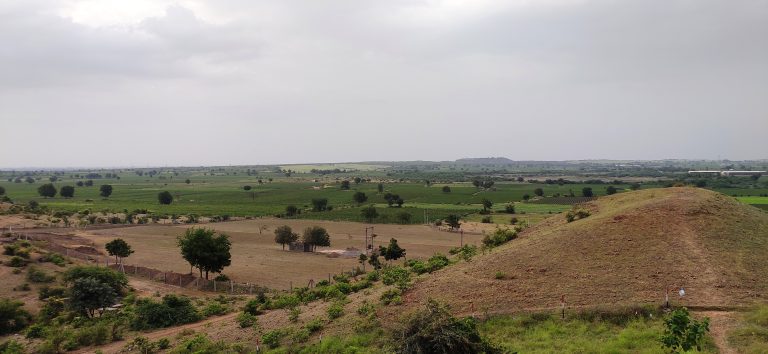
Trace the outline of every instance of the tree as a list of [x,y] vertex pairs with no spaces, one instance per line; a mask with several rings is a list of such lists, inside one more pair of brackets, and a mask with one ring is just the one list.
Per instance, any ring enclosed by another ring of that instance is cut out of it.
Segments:
[[292,232],[291,226],[285,225],[276,228],[274,232],[275,236],[275,242],[281,244],[283,251],[286,244],[292,243],[298,240],[298,234]]
[[368,198],[364,192],[357,191],[359,192],[355,192],[353,196],[353,200],[359,205],[365,202]]
[[313,211],[323,211],[327,209],[328,203],[328,199],[326,198],[313,198],[311,202],[313,206]]
[[384,190],[384,185],[382,183],[378,183],[377,188],[378,193],[382,193]]
[[691,319],[687,308],[683,307],[675,310],[664,320],[665,328],[664,332],[660,340],[663,347],[668,349],[675,353],[683,352],[687,352],[695,348],[697,351],[701,351],[701,343],[706,333],[709,332],[709,317],[699,321]]
[[35,179],[30,176],[27,176],[25,179],[26,182],[30,184],[34,183],[35,181]]
[[5,188],[2,186],[0,186],[0,195],[4,195],[6,192]]
[[477,328],[476,320],[470,317],[458,319],[453,316],[447,306],[439,303],[432,299],[428,299],[426,307],[408,316],[394,333],[393,340],[397,347],[396,353],[490,353],[494,352],[493,348],[482,339]]
[[446,193],[450,193],[451,192],[451,188],[448,186],[443,186],[442,188],[442,192]]
[[122,259],[129,256],[134,252],[129,244],[122,239],[118,238],[105,244],[105,248],[110,256],[114,256],[116,263],[122,264]]
[[78,181],[76,184],[77,187],[83,187],[84,185],[83,181]]
[[[113,191],[113,187],[110,185],[101,185],[100,188],[100,196],[104,198],[108,198],[112,193]],[[91,182],[90,180],[86,182],[86,184],[87,186],[90,181],[92,186],[92,180]]]
[[359,177],[354,177],[354,179],[353,179],[355,184],[357,184],[361,183],[362,179]]
[[459,229],[460,225],[461,225],[459,216],[455,214],[449,214],[445,219],[446,224],[454,230]]
[[608,186],[606,189],[606,194],[608,195],[612,195],[616,193],[617,193],[617,188],[613,186]]
[[634,191],[637,190],[639,190],[641,186],[639,183],[634,183],[630,185],[630,189]]
[[62,186],[60,191],[60,195],[65,198],[71,198],[74,196],[75,188],[72,186]]
[[345,180],[341,182],[341,189],[344,190],[349,190],[350,188],[350,181],[346,180]]
[[53,197],[57,194],[57,190],[53,184],[49,183],[42,185],[38,187],[38,194],[46,198]]
[[294,216],[299,213],[299,211],[297,207],[293,205],[288,205],[285,210],[286,212],[286,216],[290,217]]
[[515,214],[515,208],[514,204],[510,204],[512,203],[505,205],[505,212],[509,214]]
[[[85,185],[86,187],[90,187],[93,186],[93,180],[92,180],[88,179],[90,180],[85,181]],[[111,193],[111,188],[110,190],[110,195]]]
[[177,243],[179,247],[183,258],[189,263],[191,268],[196,267],[200,272],[200,277],[205,271],[205,278],[208,279],[209,272],[220,273],[223,268],[231,264],[231,256],[230,252],[231,244],[227,235],[223,234],[216,235],[214,230],[202,228],[190,228],[185,231],[185,234],[177,239]]
[[190,184],[191,182],[191,180],[190,179],[186,179],[185,182],[186,184]]
[[392,237],[387,247],[379,246],[379,253],[388,261],[392,260],[396,260],[405,256],[406,255],[406,251],[398,245],[397,240]]
[[530,195],[526,194],[523,195],[523,200],[526,201],[528,201],[530,199]]
[[325,228],[317,226],[313,226],[305,229],[303,235],[302,239],[305,244],[309,244],[311,248],[312,252],[314,252],[317,246],[330,246],[330,236]]
[[245,185],[244,187],[243,185],[243,189],[246,191],[250,191],[252,188],[253,187],[249,185]]
[[493,203],[493,202],[488,199],[483,199],[482,202],[483,208],[483,212],[486,212],[492,207]]
[[382,267],[381,263],[379,259],[379,254],[375,251],[374,250],[368,258],[368,263],[375,269],[373,270],[378,270],[382,268]]
[[395,200],[395,204],[396,203],[398,207],[403,207],[401,206],[405,203],[404,202],[403,198],[402,198],[398,196],[397,197]]
[[582,196],[585,197],[593,197],[593,192],[591,187],[584,187],[582,190]]
[[379,215],[376,209],[373,205],[370,205],[370,206],[363,208],[361,211],[362,216],[369,222],[371,222],[379,216]]
[[474,185],[477,189],[478,188],[482,185],[482,181],[478,180],[480,179],[476,179],[472,181],[473,187]]
[[51,176],[49,179],[50,182],[56,182],[58,179],[58,177],[56,176]]
[[363,268],[363,272],[365,272],[365,264],[368,259],[368,257],[363,253],[361,253],[358,258],[358,263],[360,263],[361,264]]
[[95,266],[79,266],[70,269],[63,274],[63,279],[66,284],[73,284],[77,279],[93,278],[102,283],[109,285],[114,290],[116,294],[120,294],[127,285],[128,284],[128,280],[125,274],[115,271],[110,268]]
[[542,188],[537,188],[534,190],[534,194],[537,196],[542,197],[544,194],[544,192]]
[[173,201],[173,197],[170,192],[166,191],[165,191],[158,193],[158,200],[160,204],[168,205],[172,203]]
[[101,282],[97,279],[92,277],[88,277],[75,280],[69,292],[69,302],[71,307],[77,311],[86,314],[90,317],[94,317],[97,310],[100,316],[103,313],[105,308],[114,304],[117,299],[117,294],[114,289],[107,284]]

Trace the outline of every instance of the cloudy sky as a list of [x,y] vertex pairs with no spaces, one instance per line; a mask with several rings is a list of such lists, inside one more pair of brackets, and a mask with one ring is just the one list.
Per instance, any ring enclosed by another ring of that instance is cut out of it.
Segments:
[[516,160],[707,158],[751,159],[768,158],[768,0],[652,0],[622,1],[554,0],[487,1],[483,0],[322,0],[220,0],[212,1],[112,0],[4,0],[0,4],[0,167],[18,167],[212,165],[384,160],[451,160],[464,157],[505,156]]

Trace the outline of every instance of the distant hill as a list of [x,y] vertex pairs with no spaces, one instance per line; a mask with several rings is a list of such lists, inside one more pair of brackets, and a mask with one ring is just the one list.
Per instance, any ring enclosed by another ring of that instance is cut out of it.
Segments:
[[487,158],[468,158],[458,159],[454,161],[458,164],[466,164],[487,165],[510,165],[516,162],[505,157],[489,157]]
[[[674,288],[669,298],[678,303],[703,306],[723,306],[744,305],[756,300],[765,300],[768,292],[768,213],[740,203],[731,197],[703,189],[687,188],[668,188],[622,193],[585,204],[593,215],[567,224],[564,215],[554,216],[523,232],[519,238],[484,255],[478,255],[469,263],[460,263],[437,272],[417,283],[405,296],[406,306],[414,306],[430,298],[446,301],[457,313],[507,312],[558,307],[563,294],[569,307],[626,304],[662,304],[666,286]],[[682,300],[678,300],[677,289],[682,286],[687,292]],[[495,279],[496,272],[504,272],[505,280]]]

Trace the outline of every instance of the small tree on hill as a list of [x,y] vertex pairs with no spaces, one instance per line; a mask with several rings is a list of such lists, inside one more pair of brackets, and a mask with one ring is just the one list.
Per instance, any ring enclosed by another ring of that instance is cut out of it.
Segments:
[[325,228],[317,226],[313,226],[305,229],[302,238],[303,242],[310,245],[313,253],[315,251],[317,246],[325,246],[327,247],[331,245],[330,240],[330,236]]
[[544,194],[544,192],[542,188],[537,188],[534,190],[534,194],[537,196],[542,197]]
[[129,244],[122,239],[117,238],[105,244],[105,248],[110,256],[114,256],[116,263],[123,264],[122,259],[129,256],[134,252]]
[[364,192],[357,191],[359,192],[355,192],[353,196],[353,200],[359,205],[367,201],[368,198]]
[[363,272],[365,272],[365,264],[368,259],[368,257],[363,253],[361,253],[358,258],[358,263],[360,263],[361,264],[363,268]]
[[404,257],[406,253],[405,249],[401,248],[398,244],[396,239],[392,238],[389,243],[387,247],[379,246],[379,252],[387,261],[394,260]]
[[75,188],[72,186],[62,186],[59,193],[60,193],[61,196],[65,198],[71,198],[74,196]]
[[701,343],[704,337],[709,330],[709,317],[699,321],[691,319],[687,308],[683,307],[675,310],[664,320],[665,328],[664,332],[660,340],[663,347],[675,353],[683,352],[687,352],[694,349],[701,352]]
[[57,194],[57,190],[53,184],[49,183],[42,185],[38,187],[38,194],[46,198],[53,197]]
[[350,188],[350,181],[346,180],[345,180],[341,182],[341,189],[344,190],[349,190]]
[[275,242],[281,244],[283,251],[286,244],[294,243],[298,238],[298,234],[292,232],[291,226],[285,225],[276,228],[274,232],[275,234]]
[[591,187],[584,187],[582,190],[582,196],[585,197],[593,197],[593,191]]
[[482,200],[483,212],[488,212],[491,207],[492,207],[493,203],[493,202],[487,199],[484,199]]
[[177,239],[177,243],[179,247],[183,258],[189,262],[191,268],[195,267],[199,269],[201,278],[204,271],[207,280],[210,272],[219,273],[227,266],[231,265],[231,253],[230,255],[231,243],[227,235],[223,234],[216,235],[214,230],[202,228],[190,228],[185,231],[185,234]]
[[173,197],[171,193],[167,191],[163,191],[158,194],[158,200],[160,204],[167,205],[171,204],[173,201]]
[[608,195],[612,195],[616,193],[617,193],[617,188],[613,186],[608,186],[606,189],[606,194]]
[[107,284],[101,282],[94,278],[88,278],[76,279],[73,283],[69,293],[68,301],[73,309],[77,311],[88,315],[88,317],[94,317],[97,310],[100,316],[106,307],[113,305],[117,299],[117,295],[114,289]]
[[459,229],[460,225],[461,225],[460,218],[458,215],[454,214],[449,214],[445,219],[446,224],[452,229],[455,230]]
[[[113,187],[110,185],[101,185],[100,188],[100,196],[104,198],[108,198],[112,193],[113,191]],[[88,185],[88,182],[86,182],[86,185]],[[91,183],[92,186],[92,181],[90,181]]]

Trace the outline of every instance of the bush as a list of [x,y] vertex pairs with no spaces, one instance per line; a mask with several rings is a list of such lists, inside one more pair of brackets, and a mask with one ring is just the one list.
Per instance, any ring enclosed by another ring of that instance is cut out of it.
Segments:
[[229,312],[229,307],[217,301],[214,301],[205,306],[202,311],[203,316],[206,317],[222,315]]
[[376,309],[375,305],[364,300],[360,307],[357,309],[357,313],[362,316],[368,316],[375,313],[375,309]]
[[329,306],[327,310],[328,319],[333,320],[342,316],[344,311],[344,303],[342,302],[336,301]]
[[182,324],[198,321],[201,317],[190,301],[187,297],[172,295],[165,295],[161,303],[154,302],[150,299],[141,299],[137,300],[136,311],[136,315],[132,323],[132,327],[137,330],[167,327]]
[[281,341],[284,336],[284,332],[278,329],[272,330],[265,333],[262,337],[262,342],[269,348],[273,349],[279,347]]
[[482,241],[484,246],[491,248],[499,246],[507,242],[516,238],[518,233],[518,229],[501,228],[497,227],[495,231],[491,234],[486,234]]
[[674,352],[683,351],[689,351],[695,348],[697,351],[701,351],[701,343],[704,337],[709,330],[709,318],[706,318],[701,321],[691,319],[687,308],[683,307],[674,310],[668,317],[664,319],[665,329],[663,334],[660,340],[663,347]]
[[501,280],[506,278],[506,274],[504,273],[505,272],[497,271],[494,276],[496,280]]
[[302,329],[295,330],[291,336],[291,340],[294,344],[303,343],[307,342],[311,334],[309,330],[302,328]]
[[254,327],[257,323],[257,317],[254,315],[246,312],[242,312],[237,316],[236,320],[241,328],[243,328]]
[[117,294],[121,293],[123,288],[127,285],[128,281],[126,275],[109,268],[94,266],[78,266],[71,269],[64,273],[64,279],[65,283],[73,283],[78,279],[93,278],[100,282],[108,285],[114,289]]
[[289,311],[288,317],[290,322],[297,322],[301,313],[301,310],[297,307],[293,307],[295,308],[291,308]]
[[571,210],[566,214],[566,219],[568,223],[578,220],[583,219],[591,215],[589,211],[583,209],[575,208]]
[[34,283],[49,283],[55,280],[55,276],[49,275],[43,271],[34,267],[30,267],[27,274],[27,280]]
[[264,304],[263,300],[255,299],[251,299],[253,300],[250,300],[244,305],[243,312],[254,316],[262,314],[262,305]]
[[32,316],[27,311],[23,309],[23,302],[6,299],[0,299],[0,335],[14,332],[22,329],[28,325],[32,320]]
[[218,274],[214,279],[214,281],[222,282],[226,282],[230,281],[230,279],[227,275],[223,274]]
[[492,352],[493,348],[483,341],[479,334],[475,320],[469,317],[461,319],[454,318],[447,307],[430,299],[424,309],[418,311],[407,318],[392,335],[393,342],[399,346],[395,349],[399,353],[475,353]]
[[394,289],[390,289],[384,292],[380,297],[380,301],[385,305],[398,305],[402,303],[402,290],[395,288]]
[[1,344],[0,345],[0,353],[5,354],[21,354],[25,353],[24,346],[12,339],[10,340],[5,342]]
[[382,271],[382,282],[386,285],[395,285],[399,288],[403,290],[407,288],[411,279],[410,272],[406,269],[399,266],[387,266]]
[[474,257],[477,253],[477,246],[473,245],[463,245],[465,246],[453,248],[449,252],[449,254],[455,255],[460,259],[462,259],[466,261],[470,261],[472,257]]
[[18,256],[12,256],[8,262],[8,266],[13,267],[22,267],[26,265],[27,263],[28,262],[24,259]]
[[45,337],[46,333],[46,326],[42,324],[38,323],[32,325],[27,328],[25,335],[25,337],[30,339],[37,338],[41,338]]
[[40,258],[41,262],[50,262],[55,264],[58,266],[63,267],[67,264],[67,260],[61,255],[56,253],[50,253]]
[[320,319],[316,318],[306,323],[305,327],[310,333],[314,333],[320,331],[324,326],[323,321]]

